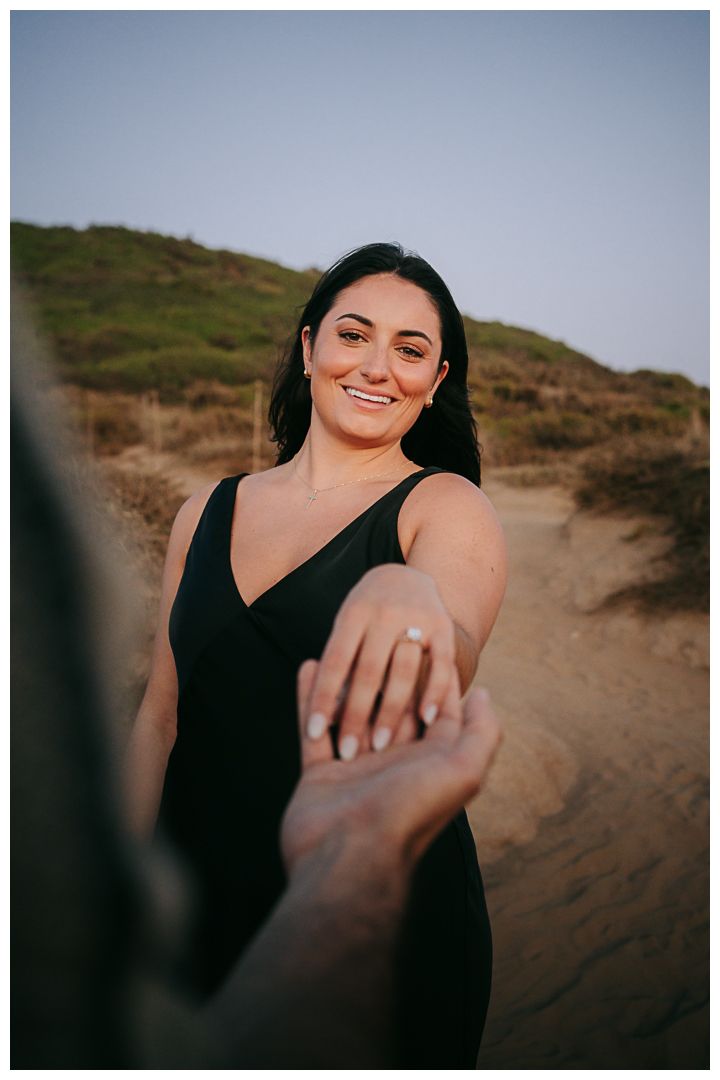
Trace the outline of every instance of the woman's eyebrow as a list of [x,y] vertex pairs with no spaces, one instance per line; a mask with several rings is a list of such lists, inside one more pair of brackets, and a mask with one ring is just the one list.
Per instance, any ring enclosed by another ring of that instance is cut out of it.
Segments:
[[418,330],[402,330],[398,332],[398,336],[403,337],[420,337],[427,341],[432,347],[432,342],[430,338],[424,333]]
[[[430,346],[432,346],[432,341],[424,332],[417,330],[408,330],[400,330],[397,336],[402,337],[420,337],[427,341]],[[340,321],[345,318],[353,319],[370,328],[374,328],[372,321],[364,317],[354,313],[347,313],[337,318],[336,321]]]
[[374,324],[370,320],[365,317],[352,313],[342,315],[335,321],[340,321],[345,318],[353,319],[368,327],[373,328]]

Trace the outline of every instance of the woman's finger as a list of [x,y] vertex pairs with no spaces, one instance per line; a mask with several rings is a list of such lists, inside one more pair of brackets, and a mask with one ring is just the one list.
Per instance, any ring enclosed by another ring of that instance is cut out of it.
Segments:
[[395,741],[401,721],[406,713],[414,714],[416,701],[417,684],[421,669],[423,656],[422,648],[418,644],[411,642],[401,642],[396,645],[382,693],[382,702],[373,726],[372,743],[373,749],[380,751]]
[[396,638],[391,628],[376,626],[364,638],[354,669],[348,695],[342,712],[338,745],[340,757],[351,761],[356,755],[362,743],[367,736],[379,694],[382,690]]
[[299,668],[297,678],[297,701],[303,771],[312,764],[324,761],[330,761],[334,757],[331,737],[328,728],[318,737],[314,737],[308,730],[309,707],[318,668],[318,662],[314,660],[307,660]]
[[393,740],[393,745],[396,746],[404,745],[415,741],[418,737],[420,729],[420,723],[414,708],[402,716]]
[[426,684],[419,703],[419,715],[428,726],[433,723],[444,703],[455,667],[455,642],[452,630],[446,630],[434,635],[430,643],[430,668]]
[[317,661],[311,660],[306,660],[299,668],[297,674],[296,686],[297,692],[297,705],[299,722],[302,731],[307,718],[307,710],[314,683],[317,666]]
[[436,722],[426,731],[425,738],[429,740],[448,741],[453,742],[458,736],[461,726],[462,710],[458,670],[453,666],[447,693],[440,707]]
[[332,722],[351,675],[356,656],[361,644],[366,623],[351,612],[344,617],[340,614],[336,619],[334,627],[320,660],[314,687],[308,706],[308,732],[312,738],[320,738]]

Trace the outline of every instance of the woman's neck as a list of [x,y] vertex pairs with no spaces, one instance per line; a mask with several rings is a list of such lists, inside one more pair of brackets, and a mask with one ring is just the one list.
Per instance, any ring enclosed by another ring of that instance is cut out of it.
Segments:
[[311,426],[302,448],[296,456],[295,463],[304,481],[311,486],[320,489],[353,481],[362,477],[388,473],[403,466],[408,460],[401,447],[400,440],[384,446],[362,447],[352,447],[317,431]]

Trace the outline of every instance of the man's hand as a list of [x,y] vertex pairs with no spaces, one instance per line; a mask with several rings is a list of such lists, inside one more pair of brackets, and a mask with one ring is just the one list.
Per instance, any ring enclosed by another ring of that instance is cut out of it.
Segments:
[[335,761],[330,733],[317,740],[308,739],[306,719],[318,665],[309,659],[298,673],[298,699],[303,775],[286,812],[281,833],[283,853],[291,878],[304,862],[322,850],[352,848],[355,858],[375,860],[407,874],[434,838],[480,789],[503,736],[484,689],[471,693],[461,714],[456,672],[438,719],[425,733],[424,738],[408,745],[392,746],[381,753],[365,752],[351,762]]

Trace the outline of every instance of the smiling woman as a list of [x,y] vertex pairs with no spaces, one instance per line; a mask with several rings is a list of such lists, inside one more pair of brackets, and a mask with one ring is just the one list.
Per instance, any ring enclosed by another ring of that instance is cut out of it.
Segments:
[[[309,325],[302,330],[303,354],[306,373],[316,372],[314,401],[321,395],[329,407],[332,394],[349,406],[345,410],[337,409],[338,431],[351,438],[356,430],[364,446],[371,442],[392,440],[398,453],[402,437],[414,424],[421,406],[431,406],[435,392],[448,371],[448,360],[440,361],[441,340],[438,314],[428,296],[411,283],[390,275],[377,275],[362,280],[346,289],[321,324],[315,339],[311,339]],[[375,322],[363,315],[348,312],[335,316],[336,309],[347,304],[374,312]],[[396,322],[400,313],[427,329],[396,329]],[[362,419],[367,412],[384,414],[383,418]]]
[[[351,320],[343,327],[346,338],[363,346],[377,340],[377,329],[366,311],[359,311],[344,292],[363,282],[369,286],[377,275],[403,291],[404,302],[411,304],[407,320],[419,314],[419,322],[391,323],[397,337],[395,352],[409,360],[434,357],[438,369],[430,375],[431,382],[445,380],[441,394],[427,398],[428,411],[417,415],[400,442],[405,455],[419,465],[434,465],[464,476],[476,485],[480,485],[480,459],[476,429],[469,406],[466,380],[468,360],[463,320],[442,278],[422,259],[406,254],[395,244],[369,244],[341,260],[320,279],[301,317],[301,332],[297,334],[278,373],[269,415],[279,449],[278,464],[289,461],[302,447],[310,426],[312,395],[303,376],[308,343],[312,346],[331,307],[337,308],[336,317],[345,316]],[[369,380],[363,376],[355,384],[363,393],[370,392]],[[375,385],[372,392],[389,387]],[[437,364],[441,356],[444,375]],[[345,304],[335,304],[343,297]]]
[[[316,286],[276,380],[270,412],[279,452],[277,467],[261,474],[229,478],[194,495],[181,509],[170,538],[151,678],[129,745],[127,777],[131,812],[139,835],[151,834],[162,798],[161,819],[197,870],[205,891],[189,976],[201,992],[212,992],[272,908],[284,885],[278,837],[282,815],[300,773],[293,680],[304,659],[319,658],[308,714],[307,735],[320,740],[331,727],[341,760],[393,749],[420,736],[447,703],[468,687],[502,599],[506,573],[503,537],[492,507],[479,489],[479,452],[466,389],[467,355],[462,320],[445,285],[428,264],[395,245],[376,244],[352,252],[328,271]],[[490,932],[472,835],[463,812],[431,846],[416,875],[397,972],[397,1068],[474,1068],[489,996],[491,960]]]

